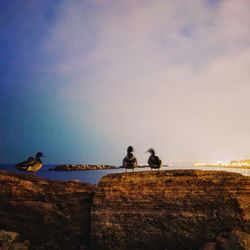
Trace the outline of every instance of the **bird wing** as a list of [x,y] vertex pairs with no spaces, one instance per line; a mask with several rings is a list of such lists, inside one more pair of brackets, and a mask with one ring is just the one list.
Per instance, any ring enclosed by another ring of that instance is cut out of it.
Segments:
[[[31,159],[27,159],[29,160],[26,160],[22,162],[16,164],[16,166],[23,165],[24,165],[30,162],[31,160]],[[32,159],[33,161],[34,159],[35,158]]]
[[20,170],[26,170],[30,163],[31,163],[35,160],[33,159],[35,158],[31,157],[29,159],[22,162],[16,164],[16,168]]
[[137,159],[133,156],[130,157],[126,156],[123,160],[123,167],[133,167],[137,166]]
[[131,166],[137,166],[137,159],[133,156],[130,160],[129,158],[129,162]]
[[37,164],[39,162],[35,160],[32,161],[27,164],[25,164],[29,167],[31,167]]
[[127,167],[127,161],[126,157],[125,157],[122,162],[122,166],[124,167]]
[[38,161],[34,161],[34,163],[30,164],[28,168],[27,169],[28,172],[37,172],[42,166],[42,162]]
[[37,164],[37,161],[35,160],[30,160],[32,159],[25,161],[18,164],[16,164],[16,168],[19,170],[21,170],[25,171],[30,167],[35,166],[33,165]]
[[151,165],[158,165],[156,166],[161,165],[162,165],[162,163],[161,159],[157,156],[151,156],[148,161],[148,164]]

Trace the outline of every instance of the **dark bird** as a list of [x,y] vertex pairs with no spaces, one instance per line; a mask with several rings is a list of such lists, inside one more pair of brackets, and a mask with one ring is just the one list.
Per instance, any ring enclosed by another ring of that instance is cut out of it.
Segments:
[[125,158],[123,160],[122,164],[123,166],[126,170],[127,172],[127,169],[133,169],[134,172],[134,169],[137,165],[137,160],[133,154],[132,152],[134,152],[132,145],[131,147],[130,145],[127,149],[127,154]]
[[40,168],[41,170],[42,164],[43,166],[41,159],[39,158],[44,157],[43,153],[39,152],[38,151],[35,158],[31,156],[25,161],[21,162],[15,165],[18,170],[30,172],[37,172]]
[[154,149],[150,148],[152,149],[150,149],[146,152],[150,153],[150,156],[148,160],[148,164],[152,171],[152,169],[157,169],[159,170],[162,165],[162,161],[159,157],[155,155],[155,153]]

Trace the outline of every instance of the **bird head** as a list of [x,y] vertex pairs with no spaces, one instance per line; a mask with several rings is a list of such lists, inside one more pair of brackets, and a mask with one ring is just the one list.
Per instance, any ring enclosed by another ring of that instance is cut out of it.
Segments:
[[146,153],[150,153],[151,155],[155,155],[155,153],[154,149],[150,148]]
[[129,153],[134,152],[134,150],[132,146],[129,146],[127,149],[128,154]]
[[45,157],[42,152],[37,152],[36,157],[36,158]]

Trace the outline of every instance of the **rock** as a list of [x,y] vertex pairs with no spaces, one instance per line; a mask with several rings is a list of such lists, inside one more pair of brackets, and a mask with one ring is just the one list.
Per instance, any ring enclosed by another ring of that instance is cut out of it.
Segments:
[[242,249],[250,249],[250,233],[243,232],[239,230],[235,230],[230,234],[234,235],[234,236]]
[[[225,241],[217,236],[225,238],[219,233],[226,232],[240,232],[235,250],[249,249],[250,217],[250,177],[245,177],[239,174],[213,171],[179,170],[173,171],[139,172],[107,175],[101,179],[93,201],[91,212],[91,231],[92,249],[98,250],[113,249],[151,249],[185,250],[192,249],[200,249],[207,241],[206,249],[212,249],[220,244],[221,248]],[[235,238],[231,235],[230,243],[232,246]],[[243,248],[239,248],[238,242],[243,242]]]
[[28,250],[29,243],[28,245],[27,242],[22,242],[24,243],[19,242],[20,238],[20,236],[18,233],[14,232],[6,231],[4,230],[0,230],[0,249],[5,250]]
[[63,171],[72,171],[89,170],[93,170],[110,169],[116,169],[116,167],[115,166],[107,165],[85,165],[87,164],[81,165],[73,165],[69,164],[71,165],[59,165],[52,168],[48,170]]
[[216,243],[214,242],[207,242],[209,243],[205,243],[200,249],[201,250],[216,250]]
[[221,233],[216,239],[216,249],[227,250],[233,250],[250,249],[250,233],[243,232],[239,230],[234,230],[233,232],[229,233]]
[[18,233],[14,232],[6,231],[4,230],[0,230],[0,245],[3,249],[7,249],[11,247],[15,241],[17,241],[20,237],[20,235]]
[[203,245],[203,247],[199,250],[218,250],[216,249],[223,250],[246,250],[250,249],[250,234],[248,233],[237,230],[235,230],[229,233],[220,233],[219,236],[217,236],[214,242],[210,242]]
[[[90,209],[92,200],[95,190],[95,186],[93,185],[77,182],[72,182],[52,181],[37,177],[30,174],[15,174],[0,170],[0,228],[6,230],[18,232],[23,239],[28,239],[31,243],[31,249],[79,249],[81,244],[89,245],[90,221]],[[20,244],[17,244],[16,248],[20,247]]]
[[[237,174],[222,172],[183,170],[175,171],[139,172],[108,175],[102,178],[92,204],[93,197],[96,189],[94,185],[86,184],[76,181],[72,182],[50,181],[28,174],[22,175],[0,171],[0,230],[0,249],[15,249],[21,250],[34,249],[39,250],[52,249],[90,249],[90,209],[92,203],[91,219],[91,234],[92,244],[91,249],[95,250],[104,249],[142,249],[195,250],[199,249],[206,250],[250,250],[250,178]],[[13,231],[8,233],[8,238],[4,237],[7,231]],[[97,166],[99,169],[104,166]]]
[[28,246],[24,244],[19,242],[15,242],[11,247],[10,249],[13,250],[27,250],[30,248]]

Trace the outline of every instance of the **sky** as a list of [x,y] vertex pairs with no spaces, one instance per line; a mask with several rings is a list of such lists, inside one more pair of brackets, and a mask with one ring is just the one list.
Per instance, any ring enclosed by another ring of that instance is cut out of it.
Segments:
[[46,156],[45,163],[91,163],[119,165],[126,153],[127,146],[132,145],[140,164],[145,164],[148,156],[145,151],[152,147],[164,162],[203,160],[204,161],[226,161],[250,157],[250,29],[250,0],[153,0],[55,0],[0,1],[0,163],[16,163],[41,150]]

